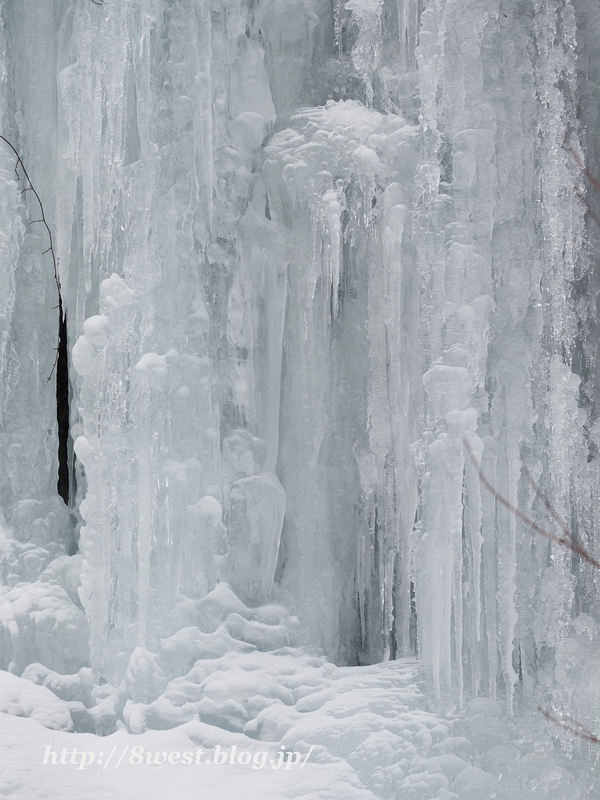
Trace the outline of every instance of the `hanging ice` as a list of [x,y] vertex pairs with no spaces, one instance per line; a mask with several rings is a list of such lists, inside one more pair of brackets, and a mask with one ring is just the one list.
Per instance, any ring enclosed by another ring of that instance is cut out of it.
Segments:
[[554,523],[523,465],[585,548],[599,556],[597,466],[595,277],[584,236],[586,205],[597,216],[580,164],[592,163],[597,149],[591,119],[599,44],[590,37],[599,14],[590,2],[531,2],[528,13],[511,3],[428,0],[302,0],[142,0],[45,4],[5,1],[2,7],[0,97],[1,132],[22,156],[53,232],[69,333],[71,490],[69,510],[56,493],[57,441],[53,368],[57,328],[56,290],[35,202],[9,147],[0,142],[0,502],[2,509],[1,667],[60,688],[83,729],[105,733],[124,723],[133,732],[201,717],[234,730],[277,736],[299,711],[253,710],[220,694],[177,703],[181,686],[204,681],[202,658],[254,664],[252,654],[303,643],[342,665],[371,664],[415,655],[438,709],[452,710],[482,695],[505,704],[543,702],[567,713],[578,682],[572,659],[597,664],[598,574],[570,551],[533,533],[498,497],[549,527]]

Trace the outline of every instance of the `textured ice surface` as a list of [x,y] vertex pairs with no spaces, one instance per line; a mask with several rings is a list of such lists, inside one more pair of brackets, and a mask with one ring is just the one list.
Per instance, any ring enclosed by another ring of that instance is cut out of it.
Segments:
[[[598,558],[599,538],[596,275],[595,197],[578,162],[596,172],[600,15],[592,0],[346,0],[122,0],[0,1],[0,131],[20,152],[54,236],[51,243],[10,148],[0,142],[0,668],[0,720],[11,756],[1,792],[26,797],[48,780],[47,795],[83,792],[71,773],[27,771],[39,742],[147,742],[157,749],[232,743],[315,750],[310,764],[291,781],[229,768],[206,781],[215,796],[466,800],[593,797],[594,746],[536,712],[537,707],[598,733],[600,575],[575,553],[536,534],[481,484],[476,463],[499,495],[553,532],[553,514],[566,520],[579,543]],[[54,361],[58,324],[49,244],[58,260],[68,332],[71,497],[67,508],[55,491],[58,461]],[[116,777],[87,782],[86,792],[172,791],[128,767]],[[176,773],[180,795],[197,796],[197,783]],[[553,511],[528,481],[523,465],[551,501]]]

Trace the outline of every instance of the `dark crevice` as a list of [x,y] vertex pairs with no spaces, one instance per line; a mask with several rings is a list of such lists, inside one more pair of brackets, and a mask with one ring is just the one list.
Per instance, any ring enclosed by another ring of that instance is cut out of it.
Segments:
[[69,505],[69,459],[68,455],[69,423],[69,383],[66,315],[63,313],[62,302],[59,302],[59,327],[58,346],[56,366],[56,390],[58,437],[58,472],[57,491],[67,506]]
[[[58,457],[59,461],[57,491],[67,506],[69,502],[69,391],[68,359],[66,315],[63,307],[60,278],[58,270],[58,260],[55,252],[52,231],[48,222],[42,200],[31,180],[24,163],[18,151],[11,141],[1,134],[0,139],[11,151],[15,159],[14,171],[18,182],[24,183],[24,188],[19,191],[20,196],[29,191],[37,202],[39,210],[34,219],[29,219],[27,225],[41,224],[46,230],[48,247],[43,251],[42,255],[49,253],[52,260],[53,275],[58,297],[57,305],[59,322],[58,343],[56,350],[56,357],[47,381],[51,380],[56,369],[56,390],[58,433]],[[104,0],[91,0],[100,6]]]

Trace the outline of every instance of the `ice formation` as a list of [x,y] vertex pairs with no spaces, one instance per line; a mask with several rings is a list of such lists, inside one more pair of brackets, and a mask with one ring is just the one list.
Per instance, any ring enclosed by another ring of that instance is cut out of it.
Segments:
[[[588,797],[593,747],[537,713],[537,706],[597,731],[600,696],[600,574],[577,553],[538,535],[497,500],[498,494],[550,531],[555,523],[543,496],[594,558],[600,558],[595,246],[600,242],[592,177],[600,150],[596,129],[600,12],[589,0],[106,0],[0,0],[0,133],[16,148],[43,204],[54,241],[38,223],[39,209],[10,148],[0,142],[0,623],[0,711],[37,720],[58,735],[142,736],[180,726],[194,740],[214,727],[240,739],[315,745],[349,796],[413,798]],[[48,246],[56,255],[68,333],[69,391],[56,394],[57,299]],[[59,456],[56,403],[70,412],[68,507],[56,492]]]

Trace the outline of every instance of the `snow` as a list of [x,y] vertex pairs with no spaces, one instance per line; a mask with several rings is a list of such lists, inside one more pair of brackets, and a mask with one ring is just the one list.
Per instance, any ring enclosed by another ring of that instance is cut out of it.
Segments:
[[2,675],[0,694],[0,712],[11,715],[30,718],[46,728],[69,731],[73,729],[73,725],[67,705],[63,702],[51,691],[43,686],[37,686],[29,681],[5,671]]
[[[537,750],[522,741],[524,730],[506,717],[498,705],[484,698],[470,702],[465,712],[452,722],[423,710],[424,698],[414,682],[418,667],[413,659],[359,668],[336,668],[322,658],[309,657],[289,650],[264,655],[256,651],[235,656],[235,663],[223,664],[220,658],[197,662],[196,670],[165,693],[204,694],[200,707],[201,721],[185,714],[186,704],[178,699],[179,716],[172,730],[165,730],[164,717],[159,730],[119,731],[99,738],[90,733],[69,734],[46,728],[14,712],[0,716],[3,764],[2,789],[10,788],[17,798],[67,796],[83,791],[92,798],[110,790],[117,799],[142,791],[149,797],[160,797],[175,783],[179,797],[192,799],[200,786],[204,797],[217,798],[225,791],[240,792],[249,797],[387,798],[459,797],[468,800],[484,797],[587,797],[585,778],[569,774],[565,761],[552,755],[543,721],[537,720]],[[37,713],[60,715],[59,700],[50,692],[6,673],[0,673],[2,697],[9,686],[27,684],[39,692]],[[289,768],[276,769],[280,751],[310,756],[302,766],[299,759]],[[151,716],[153,701],[139,716],[140,704],[131,704],[128,714],[130,727]],[[255,717],[242,733],[235,724],[244,714]],[[139,652],[134,663],[146,670],[152,661]],[[114,747],[118,756],[104,766]],[[481,767],[472,764],[475,752]],[[69,751],[60,764],[62,749]],[[136,688],[144,684],[136,677]]]

